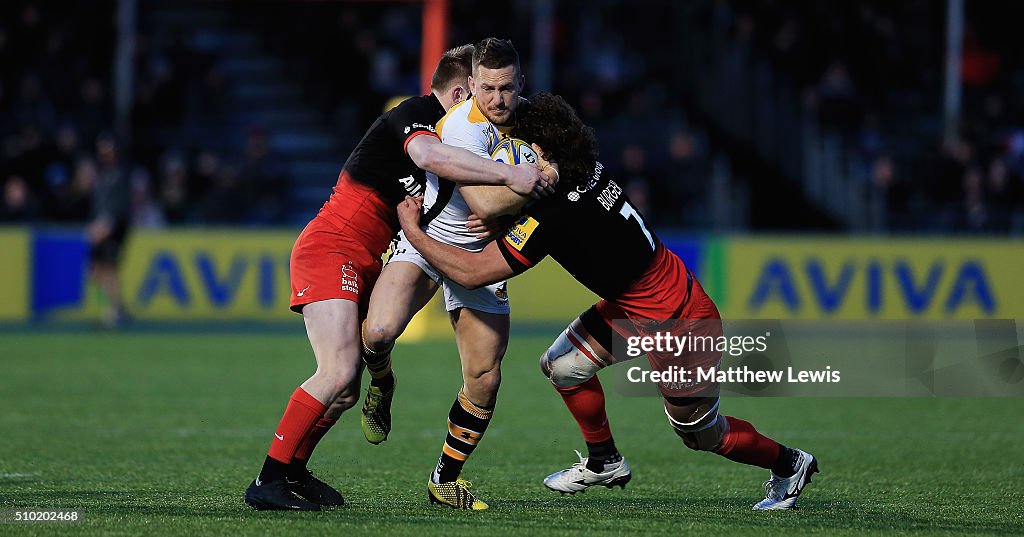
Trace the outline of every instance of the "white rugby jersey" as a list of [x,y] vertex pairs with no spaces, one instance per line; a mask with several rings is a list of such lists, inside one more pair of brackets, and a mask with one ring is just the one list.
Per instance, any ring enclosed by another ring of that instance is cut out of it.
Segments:
[[[443,242],[471,250],[480,250],[488,241],[477,238],[464,227],[472,211],[453,182],[428,172],[424,200],[424,207],[427,215],[434,215],[428,222],[426,231],[429,236]],[[471,98],[451,108],[448,112],[436,125],[437,133],[443,143],[468,150],[484,158],[491,158],[491,153],[499,143],[503,132],[509,129],[493,125],[477,107],[475,97]],[[444,203],[443,208],[439,205],[435,210],[434,204]]]

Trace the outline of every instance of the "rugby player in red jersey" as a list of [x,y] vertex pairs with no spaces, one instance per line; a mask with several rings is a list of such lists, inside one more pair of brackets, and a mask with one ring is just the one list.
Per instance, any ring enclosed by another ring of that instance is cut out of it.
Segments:
[[330,198],[299,236],[290,255],[291,309],[302,314],[317,364],[316,371],[292,395],[277,428],[261,472],[245,492],[245,502],[255,509],[319,510],[321,505],[343,505],[341,493],[312,475],[305,466],[315,446],[343,412],[358,402],[361,361],[360,327],[373,284],[381,270],[381,257],[398,228],[395,205],[407,195],[418,195],[424,190],[424,169],[456,181],[504,185],[523,195],[541,195],[550,188],[548,179],[539,169],[527,166],[511,167],[484,159],[465,150],[441,144],[433,127],[453,105],[467,99],[473,47],[469,44],[444,53],[433,75],[430,95],[410,98],[377,118],[347,160]]
[[[471,289],[510,277],[527,270],[549,255],[602,300],[574,320],[541,357],[541,368],[561,395],[581,429],[590,453],[569,468],[546,477],[544,484],[552,490],[573,493],[595,486],[624,486],[631,478],[630,469],[615,446],[606,414],[603,390],[596,376],[598,370],[629,357],[612,355],[614,338],[658,333],[721,336],[720,312],[679,257],[667,249],[647,226],[620,186],[606,175],[598,161],[595,135],[562,98],[543,92],[522,105],[513,135],[533,143],[541,157],[557,163],[561,176],[553,196],[532,203],[507,235],[475,253],[435,241],[419,227],[421,208],[420,199],[409,197],[397,209],[405,236],[433,266],[458,283]],[[753,509],[787,509],[793,507],[799,495],[818,468],[815,458],[806,452],[784,446],[758,433],[748,421],[719,414],[719,386],[714,383],[659,383],[668,422],[689,449],[712,452],[734,461],[770,469],[771,477],[765,484],[766,496]],[[647,354],[653,370],[718,366],[721,351]]]

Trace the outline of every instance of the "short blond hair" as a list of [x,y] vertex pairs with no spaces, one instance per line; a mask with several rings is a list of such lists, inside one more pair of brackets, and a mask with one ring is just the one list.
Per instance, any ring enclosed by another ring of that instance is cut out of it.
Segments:
[[449,49],[441,57],[431,79],[430,86],[432,90],[444,91],[452,87],[453,83],[460,82],[465,84],[472,71],[472,64],[475,48],[473,44],[466,44]]

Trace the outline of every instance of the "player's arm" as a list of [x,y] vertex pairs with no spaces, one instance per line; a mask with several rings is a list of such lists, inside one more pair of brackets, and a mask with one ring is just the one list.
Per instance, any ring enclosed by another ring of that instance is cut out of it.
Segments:
[[[459,185],[459,189],[466,202],[476,215],[485,220],[492,220],[501,216],[519,214],[531,198],[517,193],[508,188],[504,187],[485,185]],[[501,165],[503,164],[495,162],[495,164]]]
[[493,241],[479,252],[472,252],[434,240],[423,231],[419,224],[422,208],[422,199],[408,197],[398,207],[398,216],[406,237],[423,257],[448,278],[469,289],[473,289],[506,279],[516,274],[497,247],[497,241]]
[[411,138],[406,145],[406,151],[417,167],[458,183],[471,183],[479,185],[492,185],[488,188],[506,191],[515,196],[522,194],[526,200],[530,196],[539,197],[552,192],[555,181],[552,174],[531,165],[511,166],[484,158],[465,149],[442,143],[436,136],[421,135]]
[[[483,185],[460,185],[459,189],[464,199],[477,216],[485,220],[492,220],[501,216],[510,215],[518,215],[530,200],[530,197],[523,196],[506,188]],[[547,179],[550,179],[548,193],[553,192],[558,179],[558,166],[543,159],[538,150],[538,167],[548,175]],[[534,145],[535,151],[540,149]]]

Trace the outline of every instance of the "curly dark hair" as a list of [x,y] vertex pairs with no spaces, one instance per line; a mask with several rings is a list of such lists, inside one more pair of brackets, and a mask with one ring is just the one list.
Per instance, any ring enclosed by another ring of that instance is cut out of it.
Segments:
[[573,108],[560,96],[545,92],[540,92],[521,104],[517,111],[517,120],[512,134],[530,143],[535,143],[543,150],[545,159],[559,164],[560,184],[567,186],[574,186],[588,182],[593,174],[598,155],[597,140],[593,129],[583,123]]

